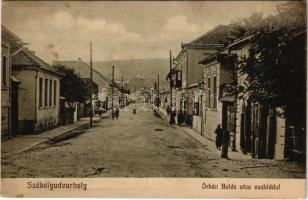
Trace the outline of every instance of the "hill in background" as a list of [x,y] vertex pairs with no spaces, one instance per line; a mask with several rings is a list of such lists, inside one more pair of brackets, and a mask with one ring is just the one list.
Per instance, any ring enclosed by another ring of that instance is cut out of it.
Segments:
[[[123,74],[124,83],[129,83],[129,81],[137,78],[140,79],[145,79],[144,84],[140,84],[146,87],[154,87],[154,81],[157,81],[157,76],[160,75],[160,88],[162,89],[168,87],[168,83],[166,80],[166,76],[169,71],[169,59],[133,59],[129,60],[121,60],[99,61],[93,62],[93,68],[95,69],[106,77],[111,80],[112,78],[112,66],[115,66],[115,81],[120,82]],[[135,89],[140,89],[139,87]]]

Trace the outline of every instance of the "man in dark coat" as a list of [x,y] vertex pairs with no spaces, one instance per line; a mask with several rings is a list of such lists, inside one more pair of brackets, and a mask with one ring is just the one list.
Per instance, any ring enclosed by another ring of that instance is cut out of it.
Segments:
[[222,130],[220,123],[215,130],[216,138],[216,146],[218,150],[221,150],[222,143],[223,133],[223,128]]
[[169,105],[167,105],[166,112],[167,112],[167,116],[169,116],[171,112],[171,109]]
[[119,107],[117,107],[115,113],[116,119],[120,118],[119,117]]

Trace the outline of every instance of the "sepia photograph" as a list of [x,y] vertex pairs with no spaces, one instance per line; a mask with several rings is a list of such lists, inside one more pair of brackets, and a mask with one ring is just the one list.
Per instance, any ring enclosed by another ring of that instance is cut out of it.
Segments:
[[[4,182],[23,180],[22,184],[16,182],[16,188],[22,187],[27,191],[90,190],[92,181],[123,180],[151,180],[158,178],[183,181],[187,178],[193,181],[199,180],[199,189],[212,191],[241,189],[272,193],[279,190],[287,192],[284,186],[279,184],[279,180],[284,179],[286,184],[290,181],[302,181],[302,189],[306,180],[306,96],[307,16],[306,1],[2,1],[1,40],[1,162],[2,195],[14,192],[15,182]],[[231,180],[265,180],[254,184],[242,185],[232,184]],[[150,187],[150,182],[137,184],[141,187]],[[228,182],[214,184],[218,177]],[[160,197],[168,197],[167,193],[162,192]],[[13,194],[23,198],[25,193]],[[277,181],[270,185],[266,180]],[[186,191],[188,196],[194,198],[193,194]],[[161,185],[155,182],[155,188]],[[121,195],[122,191],[113,191]]]

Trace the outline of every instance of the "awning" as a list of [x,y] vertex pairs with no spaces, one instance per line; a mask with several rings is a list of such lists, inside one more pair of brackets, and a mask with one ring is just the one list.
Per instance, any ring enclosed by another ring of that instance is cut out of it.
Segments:
[[219,101],[226,102],[234,102],[235,101],[235,97],[233,96],[225,96],[221,98],[220,97]]
[[17,78],[15,76],[11,75],[11,80],[14,82],[21,83],[21,81]]

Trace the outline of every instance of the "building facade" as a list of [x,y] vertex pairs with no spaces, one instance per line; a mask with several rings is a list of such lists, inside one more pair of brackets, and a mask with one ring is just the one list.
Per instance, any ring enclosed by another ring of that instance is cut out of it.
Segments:
[[[182,48],[179,54],[176,56],[173,70],[176,77],[172,78],[175,79],[180,77],[181,85],[177,90],[177,94],[175,96],[180,99],[176,100],[176,110],[180,110],[183,109],[186,116],[185,122],[197,131],[203,134],[207,129],[203,125],[205,120],[207,120],[205,115],[206,111],[201,107],[206,107],[206,95],[199,85],[205,85],[204,78],[208,75],[204,73],[204,66],[199,61],[214,54],[225,47],[228,43],[228,37],[231,35],[241,35],[242,33],[238,27],[231,25],[222,25],[217,27],[189,43],[187,44],[182,44]],[[214,118],[215,115],[218,120],[220,115],[216,112],[219,110],[219,102],[213,100],[211,101],[208,115],[212,114]],[[219,93],[218,85],[214,83],[214,77],[210,78],[210,86],[215,93]],[[217,94],[216,96],[210,98],[217,98]],[[215,77],[219,79],[219,76]],[[180,73],[180,76],[177,74]],[[212,67],[214,71],[214,67]]]
[[[230,89],[235,86],[247,87],[249,84],[246,80],[247,75],[242,73],[238,70],[241,66],[244,60],[254,55],[254,51],[251,44],[252,35],[248,35],[237,39],[228,45],[227,47],[212,55],[203,59],[200,63],[204,64],[204,92],[206,96],[205,105],[206,104],[204,125],[206,130],[205,135],[214,140],[215,136],[214,131],[217,125],[221,123],[223,130],[230,132],[230,146],[233,151],[239,151],[245,154],[249,154],[254,158],[284,159],[291,156],[287,152],[294,152],[303,151],[299,141],[300,139],[305,137],[301,128],[303,123],[293,123],[290,127],[289,122],[297,117],[290,115],[281,115],[280,108],[272,108],[268,105],[251,100],[249,94],[232,93]],[[298,116],[301,112],[297,109]],[[299,131],[293,131],[294,129]]]
[[30,50],[24,48],[12,58],[12,73],[20,82],[18,89],[18,130],[20,133],[33,132],[37,132],[49,129],[58,125],[59,117],[60,78],[62,75],[49,65],[38,57]]
[[11,95],[10,86],[10,75],[11,67],[10,58],[11,60],[10,51],[10,44],[9,42],[2,39],[1,46],[2,61],[1,62],[1,135],[8,135],[10,134],[11,126],[11,114],[10,110],[11,108],[10,93]]
[[17,132],[18,122],[18,86],[20,82],[16,77],[12,75],[12,59],[22,48],[22,42],[20,38],[16,35],[8,30],[6,27],[2,26],[2,43],[1,41],[2,46],[1,75],[2,75],[1,80],[2,80],[1,87],[1,106],[2,124],[1,129],[2,136],[6,135],[6,136],[10,137],[14,136]]

